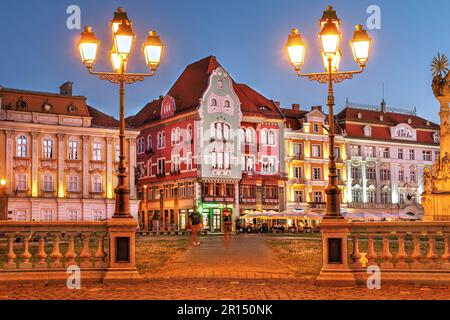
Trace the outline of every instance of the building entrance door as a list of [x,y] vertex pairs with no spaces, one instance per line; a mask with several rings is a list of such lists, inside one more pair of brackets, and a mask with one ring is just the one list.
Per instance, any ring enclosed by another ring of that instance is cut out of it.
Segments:
[[213,227],[214,231],[221,231],[222,227],[222,221],[221,210],[219,209],[213,209]]

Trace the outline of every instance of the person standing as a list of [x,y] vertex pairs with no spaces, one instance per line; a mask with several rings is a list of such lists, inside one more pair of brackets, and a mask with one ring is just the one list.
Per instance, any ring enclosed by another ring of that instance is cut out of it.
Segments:
[[225,212],[224,215],[224,220],[225,242],[227,242],[230,240],[230,236],[232,229],[232,222],[231,213],[229,212]]
[[241,223],[239,218],[236,218],[235,224],[236,230],[236,235],[240,235]]
[[198,235],[202,226],[201,221],[201,215],[198,213],[194,213],[192,216],[192,244],[196,246],[199,246],[200,244]]

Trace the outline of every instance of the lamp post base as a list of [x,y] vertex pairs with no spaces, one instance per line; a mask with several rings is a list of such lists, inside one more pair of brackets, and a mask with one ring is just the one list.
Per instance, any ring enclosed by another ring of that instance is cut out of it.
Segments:
[[340,205],[340,200],[341,190],[336,186],[329,186],[325,191],[327,199],[326,208],[326,214],[324,218],[325,219],[341,219],[343,218],[340,211],[341,206]]

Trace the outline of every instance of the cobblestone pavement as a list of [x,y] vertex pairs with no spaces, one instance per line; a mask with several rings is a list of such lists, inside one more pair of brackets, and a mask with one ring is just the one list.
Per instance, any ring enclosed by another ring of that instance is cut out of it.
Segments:
[[140,283],[130,284],[82,285],[81,290],[68,290],[65,286],[59,285],[40,286],[34,285],[26,286],[0,287],[0,299],[7,299],[86,300],[104,299],[109,300],[121,299],[128,300],[176,300],[180,299],[193,300],[298,300],[330,299],[334,300],[385,299],[401,300],[416,299],[448,299],[450,295],[449,287],[434,288],[409,286],[395,287],[384,287],[380,290],[369,290],[365,288],[333,288],[315,287],[312,280],[295,279],[239,280],[211,279],[155,279],[153,280],[145,280]]
[[448,286],[437,287],[413,286],[382,286],[382,290],[370,290],[364,287],[350,288],[335,288],[315,287],[313,277],[296,277],[292,274],[283,270],[274,258],[270,249],[266,247],[259,235],[243,235],[238,239],[233,239],[225,245],[223,237],[210,237],[204,238],[200,247],[191,247],[161,273],[144,275],[143,280],[129,283],[87,284],[82,282],[81,290],[70,290],[64,285],[8,285],[0,286],[0,299],[89,300],[105,299],[110,300],[120,299],[129,300],[176,300],[180,299],[195,300],[285,300],[330,299],[334,300],[387,299],[407,300],[412,299],[450,299],[450,290]]

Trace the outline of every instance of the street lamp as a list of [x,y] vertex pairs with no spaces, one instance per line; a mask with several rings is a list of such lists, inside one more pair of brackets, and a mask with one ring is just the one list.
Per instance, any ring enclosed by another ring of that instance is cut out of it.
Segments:
[[335,135],[333,106],[335,106],[333,84],[341,82],[348,79],[352,79],[355,74],[362,73],[368,61],[371,44],[371,40],[361,24],[356,26],[353,37],[350,43],[355,61],[359,64],[360,70],[342,72],[338,71],[342,53],[340,49],[340,44],[342,36],[340,30],[341,24],[335,10],[329,5],[324,12],[320,22],[321,30],[319,34],[319,38],[321,43],[321,54],[324,65],[325,72],[315,73],[301,73],[301,69],[304,65],[307,45],[300,35],[298,29],[292,29],[286,45],[288,55],[291,63],[298,75],[323,84],[328,84],[328,94],[327,105],[329,108],[329,154],[330,158],[329,167],[329,183],[326,190],[327,198],[327,210],[326,217],[332,218],[336,218],[340,217],[340,190],[338,186],[334,145],[335,143]]
[[132,50],[132,46],[136,36],[133,31],[132,24],[123,8],[120,8],[115,12],[114,17],[111,21],[111,29],[113,36],[113,46],[109,53],[113,72],[97,72],[93,70],[100,43],[96,38],[94,33],[91,27],[86,27],[82,33],[79,43],[79,47],[81,59],[91,74],[97,76],[102,80],[106,80],[112,83],[120,85],[120,149],[118,175],[118,184],[115,190],[116,196],[116,204],[114,217],[121,218],[130,218],[129,197],[130,191],[126,180],[128,175],[125,163],[124,141],[125,139],[125,121],[124,102],[125,84],[131,84],[145,79],[154,75],[160,63],[164,47],[155,31],[151,31],[144,44],[143,49],[143,53],[147,64],[152,72],[148,73],[126,73],[128,59]]

